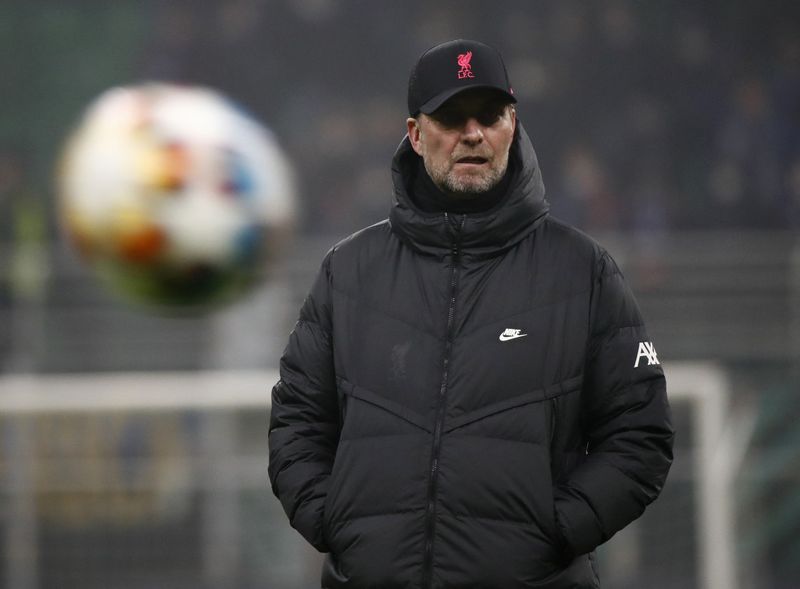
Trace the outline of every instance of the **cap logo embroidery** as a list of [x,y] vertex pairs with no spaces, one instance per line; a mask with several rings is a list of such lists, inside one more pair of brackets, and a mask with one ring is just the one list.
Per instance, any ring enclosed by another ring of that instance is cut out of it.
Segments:
[[459,54],[457,59],[459,67],[461,68],[458,73],[458,79],[473,78],[475,77],[471,67],[472,51],[467,51],[469,52],[463,54]]

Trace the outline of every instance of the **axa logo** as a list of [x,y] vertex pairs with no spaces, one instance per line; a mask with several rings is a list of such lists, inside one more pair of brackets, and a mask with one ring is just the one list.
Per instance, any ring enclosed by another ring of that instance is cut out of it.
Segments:
[[639,342],[638,346],[638,350],[634,366],[635,369],[640,366],[640,362],[643,358],[647,360],[647,366],[660,364],[657,354],[652,342]]
[[472,78],[476,77],[472,71],[471,61],[473,53],[469,51],[463,54],[459,54],[457,60],[460,69],[458,72],[458,79]]
[[528,334],[521,333],[521,329],[506,328],[499,336],[499,341],[503,342],[527,336]]

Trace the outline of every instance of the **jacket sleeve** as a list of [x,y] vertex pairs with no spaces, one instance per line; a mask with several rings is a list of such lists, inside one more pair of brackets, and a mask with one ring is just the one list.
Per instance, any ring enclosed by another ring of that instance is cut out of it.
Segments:
[[556,521],[570,557],[591,551],[642,514],[646,506],[659,495],[672,461],[673,432],[664,376],[654,348],[646,333],[639,309],[617,266],[607,254],[603,252],[595,274],[590,315],[590,335],[581,408],[582,429],[586,443],[586,458],[555,491]]
[[269,429],[269,477],[273,491],[280,501],[293,527],[311,544],[320,551],[327,552],[322,527],[323,512],[338,439],[339,413],[332,354],[330,294],[330,253],[329,253],[304,304],[280,362],[280,379],[273,389]]

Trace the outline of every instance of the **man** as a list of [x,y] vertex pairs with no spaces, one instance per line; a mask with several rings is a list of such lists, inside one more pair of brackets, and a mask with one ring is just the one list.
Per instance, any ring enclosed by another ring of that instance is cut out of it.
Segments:
[[269,479],[293,526],[317,549],[326,553],[321,586],[326,589],[459,588],[493,589],[598,587],[592,551],[639,515],[660,492],[672,459],[672,433],[663,372],[630,291],[610,256],[586,235],[548,216],[541,174],[531,142],[515,116],[515,101],[501,55],[481,42],[458,40],[433,47],[419,58],[409,82],[407,134],[393,160],[394,200],[389,219],[350,236],[328,252],[281,360],[281,376],[272,393]]

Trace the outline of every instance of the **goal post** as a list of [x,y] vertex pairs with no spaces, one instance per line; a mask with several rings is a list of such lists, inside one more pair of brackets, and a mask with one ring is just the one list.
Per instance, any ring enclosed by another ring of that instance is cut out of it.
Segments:
[[271,386],[279,379],[277,370],[259,371],[228,371],[103,373],[52,375],[13,375],[0,377],[0,415],[24,415],[49,413],[155,411],[175,410],[262,409],[269,408]]
[[[735,539],[734,478],[752,433],[755,422],[754,413],[741,413],[732,419],[730,387],[725,371],[714,363],[676,363],[665,367],[671,403],[689,402],[695,444],[692,468],[696,485],[697,538],[699,549],[698,560],[700,575],[699,586],[705,589],[738,589],[735,567]],[[740,427],[732,427],[735,421]]]
[[[51,375],[7,375],[0,378],[0,414],[5,430],[1,457],[5,472],[2,493],[7,496],[3,537],[5,585],[8,589],[38,589],[44,586],[41,523],[45,516],[34,496],[43,491],[38,471],[44,470],[49,458],[37,442],[36,424],[53,419],[58,426],[76,420],[87,443],[71,443],[72,448],[59,452],[61,461],[74,463],[74,470],[83,471],[87,461],[97,461],[101,470],[108,471],[109,453],[87,447],[97,441],[92,424],[135,417],[151,422],[166,415],[194,415],[198,423],[199,448],[177,455],[173,444],[170,468],[173,472],[183,468],[182,463],[193,463],[192,486],[202,490],[204,497],[199,515],[202,538],[197,576],[205,586],[235,586],[239,568],[247,565],[242,563],[240,489],[258,488],[267,498],[266,455],[246,456],[236,446],[236,413],[257,413],[263,417],[263,435],[265,439],[271,388],[278,378],[277,370],[259,371],[209,372],[104,373]],[[107,498],[108,504],[119,499],[112,495],[113,477],[104,472],[69,483],[47,477],[44,485],[64,487],[53,490],[74,499],[76,492]],[[138,491],[157,482],[151,480],[131,485]],[[159,458],[151,453],[144,459],[153,462]],[[74,428],[66,428],[74,435]]]
[[[314,582],[318,569],[317,557],[289,527],[267,487],[266,422],[271,387],[278,379],[277,370],[183,372],[20,375],[0,375],[0,419],[5,430],[2,450],[2,493],[6,498],[3,525],[1,562],[7,589],[38,589],[46,587],[44,564],[57,546],[43,545],[41,529],[51,525],[53,516],[61,527],[70,524],[57,509],[44,512],[41,497],[73,498],[83,491],[95,501],[120,501],[119,486],[143,493],[151,489],[155,497],[143,525],[157,522],[162,504],[174,501],[179,486],[198,506],[181,525],[197,530],[202,539],[196,543],[194,564],[170,575],[208,586],[263,586],[292,589]],[[691,448],[678,454],[663,497],[653,506],[679,518],[680,507],[665,506],[670,483],[689,482],[693,504],[692,539],[666,538],[690,546],[695,563],[684,586],[702,589],[739,589],[735,555],[734,481],[753,430],[756,414],[739,404],[733,410],[729,380],[723,367],[711,362],[665,362],[670,402],[689,418],[681,420],[678,440],[691,439]],[[136,461],[114,466],[114,451],[95,450],[89,445],[104,440],[124,449],[128,443],[124,427],[107,423],[139,419],[162,443],[136,455]],[[633,562],[634,578],[657,576],[624,530],[603,547],[600,555]],[[79,438],[66,450],[41,439],[42,431],[53,425],[67,437]],[[254,540],[281,552],[279,557],[248,552],[254,533],[264,536]],[[177,416],[190,415],[199,429],[186,435]],[[73,471],[74,478],[47,475],[57,460],[58,473]],[[662,524],[648,520],[649,511],[630,528]],[[106,526],[111,505],[93,514]],[[112,468],[134,477],[123,481],[105,472]],[[129,550],[153,550],[139,542]],[[256,515],[251,514],[253,501],[260,502]],[[146,464],[168,460],[164,468]],[[90,459],[100,464],[87,470]],[[79,442],[83,434],[95,441]],[[668,563],[659,563],[661,570],[668,570]],[[613,567],[602,576],[613,577]],[[142,573],[130,570],[131,579]],[[81,545],[80,529],[74,536]],[[141,503],[132,506],[144,513]],[[146,562],[150,555],[133,560]]]

